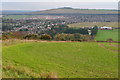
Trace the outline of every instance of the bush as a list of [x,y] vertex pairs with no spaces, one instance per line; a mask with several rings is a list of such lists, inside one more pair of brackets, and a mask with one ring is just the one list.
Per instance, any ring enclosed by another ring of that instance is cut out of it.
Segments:
[[74,36],[74,40],[76,41],[80,41],[81,39],[81,35],[79,33],[75,33]]
[[56,34],[54,38],[54,39],[59,41],[59,40],[63,41],[67,40],[65,38],[66,34],[62,34],[64,33],[60,34]]
[[3,40],[15,38],[13,34],[11,33],[2,33],[1,38]]
[[50,35],[46,34],[43,35],[42,36],[41,34],[40,39],[47,40],[51,40],[52,38]]
[[24,35],[24,39],[40,39],[37,37],[39,36],[34,34],[30,34],[25,36]]
[[96,26],[94,26],[92,30],[92,34],[90,35],[96,35],[98,31],[98,27]]
[[109,42],[114,40],[112,38],[108,38],[107,41],[109,41]]
[[61,33],[63,34],[59,34],[55,35],[54,39],[56,40],[65,41],[81,41],[82,37],[81,38],[81,34],[77,33],[73,34],[67,34]]

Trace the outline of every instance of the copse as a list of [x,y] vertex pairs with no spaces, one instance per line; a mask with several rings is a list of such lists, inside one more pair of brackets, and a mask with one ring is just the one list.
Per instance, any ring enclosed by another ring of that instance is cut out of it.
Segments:
[[33,34],[29,34],[23,37],[25,39],[38,39],[38,35]]
[[73,34],[77,33],[86,35],[87,33],[88,35],[88,29],[86,28],[77,28],[79,29],[72,28],[68,28],[63,32],[69,34]]
[[44,34],[40,36],[40,39],[45,40],[51,40],[53,38],[51,36],[47,34]]
[[4,33],[6,32],[2,33],[2,40],[10,39],[15,38],[14,34],[9,32],[10,33]]
[[78,33],[72,34],[68,34],[63,33],[59,34],[56,34],[54,38],[54,40],[61,41],[86,41],[91,39],[90,35],[83,35]]
[[94,26],[92,30],[91,29],[92,33],[91,35],[96,35],[98,31],[98,26]]
[[68,35],[63,33],[59,34],[56,34],[54,38],[55,40],[60,41],[58,40],[63,41],[69,40]]
[[74,36],[74,40],[77,41],[81,41],[81,39],[82,39],[80,34],[79,33],[75,33]]

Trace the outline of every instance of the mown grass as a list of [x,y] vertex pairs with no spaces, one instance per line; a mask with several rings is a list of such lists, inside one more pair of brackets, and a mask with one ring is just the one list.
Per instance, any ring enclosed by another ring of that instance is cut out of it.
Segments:
[[105,41],[110,38],[114,40],[115,41],[120,41],[118,37],[118,30],[117,29],[115,30],[99,30],[95,38],[95,40]]
[[87,27],[92,27],[96,26],[100,27],[104,26],[113,27],[118,27],[118,22],[82,22],[80,23],[76,23],[68,25],[69,27],[74,28]]
[[17,44],[9,46],[3,46],[3,77],[43,77],[49,77],[49,74],[53,76],[53,77],[66,78],[116,78],[118,74],[118,52],[113,52],[98,45],[98,43],[92,42],[91,43],[85,42],[42,42],[26,42],[18,44]]

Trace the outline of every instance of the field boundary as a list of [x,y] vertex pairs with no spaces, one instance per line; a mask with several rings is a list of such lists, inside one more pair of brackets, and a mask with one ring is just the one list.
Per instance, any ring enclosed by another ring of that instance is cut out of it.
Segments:
[[[101,47],[105,48],[106,49],[114,52],[118,52],[118,50],[109,49],[108,47],[104,46],[104,44],[99,44],[101,43],[97,44]],[[109,45],[110,45],[110,44],[109,43]]]
[[87,41],[60,41],[50,40],[52,41],[44,40],[26,40],[14,39],[10,39],[6,40],[0,40],[0,42],[9,41],[13,40],[14,41],[18,41],[16,40],[27,42],[101,42],[114,43],[120,43],[120,41],[93,41],[95,40]]

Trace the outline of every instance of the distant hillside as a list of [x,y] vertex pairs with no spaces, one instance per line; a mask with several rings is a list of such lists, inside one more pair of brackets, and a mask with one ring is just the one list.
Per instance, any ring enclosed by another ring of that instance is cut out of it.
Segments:
[[75,9],[68,7],[62,7],[64,8],[52,9],[41,11],[32,12],[29,14],[116,14],[119,12],[116,10],[106,10],[100,9],[102,10],[98,9]]
[[28,13],[29,11],[29,13],[33,11],[25,10],[2,10],[2,12],[1,10],[2,14],[7,14],[5,15],[10,14],[21,14]]

